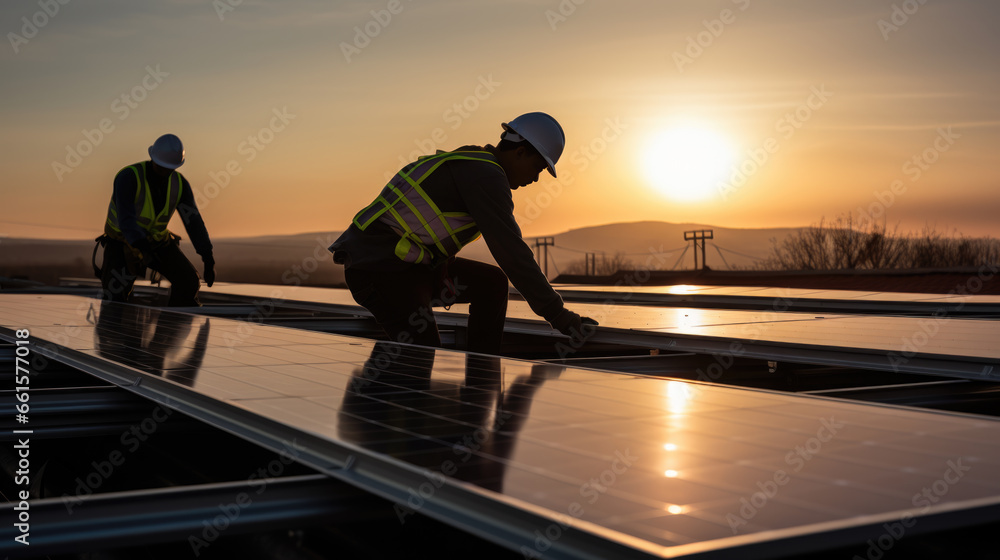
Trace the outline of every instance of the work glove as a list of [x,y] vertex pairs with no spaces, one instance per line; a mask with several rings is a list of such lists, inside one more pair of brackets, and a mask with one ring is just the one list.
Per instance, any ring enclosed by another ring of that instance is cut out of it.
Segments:
[[565,308],[549,323],[555,328],[565,335],[577,340],[583,340],[592,335],[595,329],[593,327],[599,324],[597,321],[588,317],[583,317],[576,313]]
[[215,280],[215,272],[214,268],[215,262],[213,257],[209,256],[207,257],[203,257],[204,269],[204,273],[203,277],[208,287],[212,286]]
[[144,267],[148,266],[153,261],[153,246],[147,238],[143,238],[130,245],[131,247],[139,252],[140,265]]

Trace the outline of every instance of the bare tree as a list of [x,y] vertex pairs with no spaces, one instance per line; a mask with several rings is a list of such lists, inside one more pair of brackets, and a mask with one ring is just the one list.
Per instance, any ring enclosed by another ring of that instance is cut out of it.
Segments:
[[802,270],[920,268],[939,268],[977,266],[1000,261],[1000,241],[989,238],[946,237],[934,228],[926,225],[919,235],[899,235],[898,227],[888,234],[884,221],[869,220],[856,223],[851,216],[841,216],[828,226],[823,218],[818,225],[805,228],[786,238],[780,244],[772,238],[772,254],[755,267],[761,270]]
[[[631,260],[626,257],[624,252],[616,252],[614,256],[609,258],[603,253],[598,256],[595,261],[595,275],[600,276],[610,275],[621,270],[630,270],[634,266]],[[565,274],[582,275],[587,275],[591,273],[587,268],[586,259],[579,259],[571,262],[565,269]]]

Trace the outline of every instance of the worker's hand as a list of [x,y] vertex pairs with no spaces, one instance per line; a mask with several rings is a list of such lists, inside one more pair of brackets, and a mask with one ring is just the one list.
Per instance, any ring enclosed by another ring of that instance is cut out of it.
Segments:
[[215,262],[213,257],[209,256],[210,257],[203,257],[204,269],[204,279],[208,287],[212,286],[215,280],[215,272],[214,268]]
[[148,239],[142,238],[130,246],[139,252],[139,257],[141,266],[147,266],[153,261],[153,249],[152,245]]
[[574,312],[564,308],[550,323],[555,328],[563,334],[572,338],[582,340],[590,336],[594,331],[593,327],[599,323],[588,317],[583,317]]

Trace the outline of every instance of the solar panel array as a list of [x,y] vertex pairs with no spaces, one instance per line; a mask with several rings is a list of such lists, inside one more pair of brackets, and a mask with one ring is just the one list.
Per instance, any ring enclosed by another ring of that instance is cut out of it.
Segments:
[[971,286],[956,285],[955,293],[940,294],[846,290],[792,288],[749,286],[716,286],[694,285],[650,286],[555,285],[558,290],[565,293],[586,292],[605,294],[665,295],[682,296],[719,296],[742,297],[847,301],[856,300],[891,302],[947,303],[960,302],[971,304],[991,304],[1000,303],[1000,296],[976,293],[974,287],[983,285],[976,274],[970,274],[969,279]]
[[[954,318],[945,313],[931,316],[881,316],[827,313],[822,314],[788,311],[785,297],[769,288],[748,289],[765,291],[771,304],[760,310],[704,309],[693,307],[659,307],[630,305],[626,302],[592,303],[569,303],[568,308],[599,320],[603,332],[651,333],[737,341],[767,342],[790,346],[837,350],[850,349],[880,354],[886,364],[892,356],[901,366],[915,354],[952,357],[957,359],[1000,366],[1000,346],[993,342],[1000,339],[1000,321]],[[265,302],[275,299],[295,305],[319,305],[367,313],[354,302],[347,290],[300,287],[249,285],[221,285],[212,289],[212,293],[237,295]],[[540,320],[523,301],[510,301],[507,314],[508,319],[530,322],[547,330],[547,324]],[[449,312],[438,313],[443,323],[462,324],[468,312],[467,304],[455,304]],[[983,375],[1000,380],[1000,367]]]
[[33,339],[58,343],[67,358],[78,355],[127,366],[144,376],[165,379],[178,390],[171,398],[209,397],[224,410],[242,410],[337,446],[355,448],[387,462],[419,468],[428,485],[399,481],[398,497],[406,508],[435,500],[437,484],[486,495],[533,513],[538,532],[509,545],[540,553],[557,542],[569,527],[613,541],[646,555],[674,555],[752,543],[773,543],[812,532],[872,526],[921,514],[960,515],[964,507],[986,507],[995,512],[1000,500],[1000,422],[988,418],[843,402],[835,400],[626,375],[416,347],[96,301],[74,296],[0,295],[0,324],[7,329],[29,328]]

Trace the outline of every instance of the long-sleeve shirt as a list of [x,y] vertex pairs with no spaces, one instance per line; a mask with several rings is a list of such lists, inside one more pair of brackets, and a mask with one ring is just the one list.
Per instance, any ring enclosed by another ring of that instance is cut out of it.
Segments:
[[[118,217],[118,225],[128,244],[133,245],[140,240],[147,237],[147,231],[138,224],[135,209],[135,199],[138,186],[135,174],[127,167],[117,174],[114,180],[114,196]],[[203,220],[196,204],[190,184],[179,172],[181,182],[181,196],[176,210],[180,215],[185,228],[196,251],[202,257],[212,258],[213,247]],[[161,176],[151,170],[151,164],[147,163],[145,180],[149,183],[155,213],[159,213],[167,203],[167,192],[169,175]]]
[[[485,161],[465,160],[452,160],[443,164],[422,183],[422,187],[442,212],[466,212],[473,218],[495,260],[535,313],[550,321],[565,307],[562,299],[551,286],[535,261],[533,252],[524,240],[513,213],[514,209],[512,194],[507,178],[501,167]],[[401,237],[385,224],[376,220],[364,232],[352,224],[329,249],[333,252],[344,251],[346,255],[345,266],[359,269],[392,272],[413,266],[428,266],[404,262],[394,254],[395,247]],[[462,149],[484,149],[476,147],[463,147]]]

